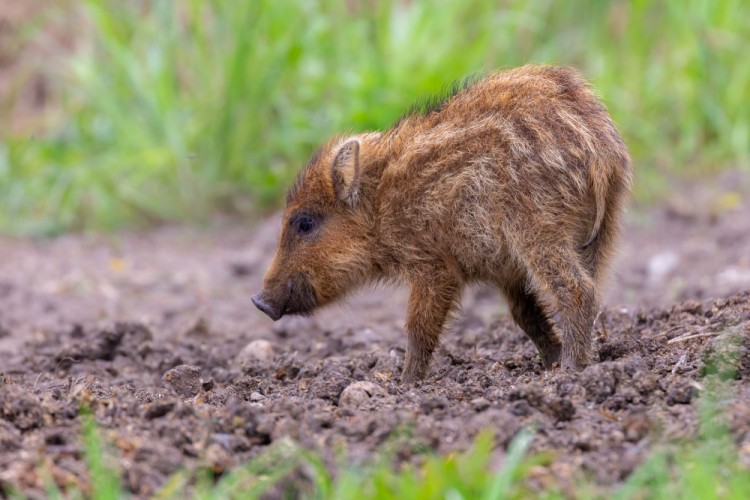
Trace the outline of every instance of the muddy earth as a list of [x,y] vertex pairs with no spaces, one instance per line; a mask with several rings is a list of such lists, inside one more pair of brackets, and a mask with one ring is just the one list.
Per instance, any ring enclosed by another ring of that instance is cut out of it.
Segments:
[[62,487],[89,488],[81,438],[81,408],[90,410],[117,461],[125,489],[141,497],[154,492],[178,469],[207,466],[220,475],[288,437],[334,461],[331,450],[345,446],[351,463],[362,463],[389,443],[399,442],[398,461],[419,461],[426,449],[442,453],[465,450],[483,428],[494,431],[498,460],[514,435],[528,425],[535,430],[533,451],[552,451],[550,463],[534,468],[530,486],[541,489],[557,483],[565,488],[584,475],[604,487],[618,484],[641,463],[655,445],[695,436],[699,425],[697,402],[707,386],[704,375],[716,366],[733,366],[730,399],[721,409],[744,462],[750,466],[750,191],[745,174],[727,174],[703,186],[681,188],[662,207],[631,209],[620,258],[594,331],[601,362],[577,374],[544,371],[532,344],[509,319],[501,298],[492,290],[477,287],[465,295],[462,314],[444,338],[426,380],[411,387],[398,383],[406,343],[402,331],[406,292],[401,288],[369,289],[309,319],[287,318],[273,324],[249,302],[273,253],[278,226],[277,217],[254,226],[219,222],[209,230],[174,228],[112,236],[64,236],[52,240],[0,239],[0,484],[41,496],[45,473]]

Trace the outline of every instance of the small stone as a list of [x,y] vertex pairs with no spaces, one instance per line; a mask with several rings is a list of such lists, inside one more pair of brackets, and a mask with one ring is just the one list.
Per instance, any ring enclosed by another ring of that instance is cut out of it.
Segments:
[[144,417],[149,420],[163,417],[173,410],[176,405],[176,401],[172,400],[166,400],[164,401],[156,401],[152,403],[145,405]]
[[650,283],[656,284],[661,283],[668,274],[677,267],[680,261],[680,257],[677,253],[670,251],[657,254],[651,258],[648,263],[648,278]]
[[267,398],[266,397],[260,393],[256,391],[255,391],[250,394],[249,399],[252,402],[258,402],[262,401]]
[[247,344],[235,358],[242,368],[255,361],[267,362],[272,360],[274,356],[274,351],[272,345],[269,341],[262,339],[257,339]]
[[493,401],[497,401],[503,399],[504,395],[503,390],[498,387],[492,386],[484,390],[484,396],[486,400]]
[[382,387],[371,382],[363,381],[359,381],[351,384],[344,389],[339,398],[339,406],[358,406],[371,399],[384,397],[388,394]]
[[698,315],[703,314],[703,305],[699,301],[693,300],[689,300],[684,302],[681,306],[682,310],[691,314]]
[[214,474],[221,474],[228,470],[234,463],[232,458],[219,443],[214,442],[208,446],[205,452],[205,460],[210,467]]
[[637,412],[626,416],[622,423],[624,438],[630,442],[637,442],[647,436],[652,427],[652,423],[648,415],[644,412]]
[[670,385],[667,391],[667,404],[671,405],[680,404],[690,404],[693,398],[698,395],[698,389],[692,380],[677,380]]
[[423,399],[420,403],[420,408],[424,414],[429,414],[436,410],[440,410],[444,409],[449,406],[449,402],[446,398],[437,396],[433,396]]
[[21,432],[8,422],[3,419],[0,419],[0,453],[4,453],[14,451],[22,447]]
[[578,434],[573,444],[578,449],[585,452],[590,451],[595,448],[593,444],[594,440],[592,433],[588,431],[584,431]]
[[544,394],[540,385],[531,383],[533,384],[525,384],[514,387],[510,392],[508,396],[509,401],[514,401],[525,400],[533,407],[538,408],[542,407],[544,403]]
[[516,416],[523,417],[527,416],[533,413],[533,409],[526,400],[521,399],[510,403],[509,408],[510,413]]
[[44,414],[38,398],[20,386],[13,384],[0,386],[0,419],[4,419],[11,423],[19,430],[23,432],[44,426]]
[[299,422],[292,418],[286,417],[277,421],[273,426],[272,435],[271,434],[272,441],[277,441],[283,438],[290,438],[293,440],[298,438],[300,425]]
[[580,381],[586,391],[586,396],[588,400],[597,403],[602,403],[616,392],[617,383],[617,379],[614,372],[614,366],[612,362],[605,362],[597,365],[593,365],[584,370],[580,377]]
[[548,406],[549,413],[559,421],[569,421],[576,415],[576,408],[568,399],[562,398],[558,398],[551,401]]
[[478,412],[484,411],[486,409],[490,406],[490,402],[486,399],[482,397],[479,397],[472,400],[470,404],[475,411]]
[[163,380],[169,384],[178,394],[184,397],[191,397],[200,393],[202,381],[200,377],[200,367],[189,365],[179,365],[167,371],[163,376]]
[[196,322],[186,333],[187,336],[198,337],[208,337],[212,334],[208,322],[201,316]]

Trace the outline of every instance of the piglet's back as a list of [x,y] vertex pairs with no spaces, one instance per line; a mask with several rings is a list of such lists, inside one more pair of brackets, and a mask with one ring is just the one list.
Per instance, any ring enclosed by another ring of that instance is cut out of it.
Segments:
[[631,182],[630,160],[626,149],[612,121],[586,82],[572,69],[546,66],[528,66],[495,74],[461,88],[443,100],[409,115],[384,134],[382,152],[388,158],[380,189],[383,198],[384,216],[423,226],[436,218],[468,224],[468,236],[483,233],[476,224],[499,226],[498,218],[510,211],[547,215],[538,221],[542,224],[561,224],[583,244],[592,239],[600,229],[609,202],[617,210]]

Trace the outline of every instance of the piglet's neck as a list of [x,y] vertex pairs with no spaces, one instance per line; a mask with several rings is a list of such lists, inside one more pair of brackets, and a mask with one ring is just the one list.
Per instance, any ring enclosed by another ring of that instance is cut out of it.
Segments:
[[360,157],[360,167],[362,170],[362,178],[371,183],[379,181],[388,162],[388,152],[390,148],[385,144],[385,140],[381,134],[364,134],[361,136]]
[[360,204],[357,209],[362,225],[365,229],[368,241],[368,261],[370,268],[367,273],[369,281],[389,280],[395,275],[393,267],[395,260],[384,243],[381,232],[380,217],[380,197],[378,192],[382,176],[392,157],[392,151],[384,141],[380,134],[366,134],[361,137],[360,163],[361,173],[361,193]]

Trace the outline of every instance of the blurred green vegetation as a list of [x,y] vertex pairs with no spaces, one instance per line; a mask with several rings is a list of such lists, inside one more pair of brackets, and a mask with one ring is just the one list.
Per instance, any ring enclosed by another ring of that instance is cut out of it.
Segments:
[[717,168],[747,166],[750,155],[750,68],[746,50],[750,35],[750,9],[744,0],[671,2],[617,1],[556,2],[552,0],[459,1],[209,0],[84,0],[80,8],[88,21],[77,20],[86,42],[64,60],[55,76],[60,88],[59,120],[35,137],[0,136],[0,231],[38,233],[84,228],[105,229],[164,221],[204,219],[220,211],[250,214],[279,202],[281,192],[317,144],[333,133],[387,128],[413,101],[471,73],[534,62],[576,66],[591,80],[614,116],[634,156],[638,197],[649,198],[671,175],[707,172]]

